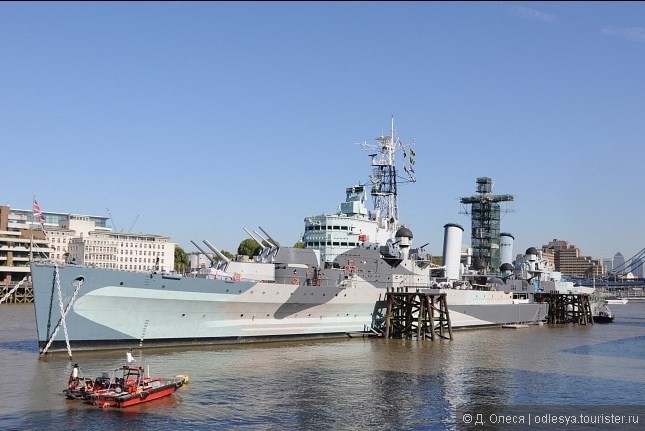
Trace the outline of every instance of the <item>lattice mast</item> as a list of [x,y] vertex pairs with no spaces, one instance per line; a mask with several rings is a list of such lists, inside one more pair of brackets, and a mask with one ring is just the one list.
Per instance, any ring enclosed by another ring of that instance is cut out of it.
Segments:
[[381,220],[383,226],[393,237],[400,225],[398,202],[398,184],[416,182],[414,174],[414,149],[409,149],[409,164],[404,166],[407,177],[399,177],[396,168],[396,152],[399,148],[403,153],[404,158],[408,157],[406,150],[411,145],[405,145],[395,136],[394,119],[392,116],[391,123],[391,135],[384,135],[374,138],[379,143],[373,146],[363,142],[363,149],[378,150],[378,153],[370,154],[372,170],[370,177],[371,192],[376,218]]
[[[492,195],[492,180],[487,177],[479,177],[477,181],[477,195],[461,198],[461,204],[466,205],[471,205],[471,221],[472,225],[471,244],[473,251],[473,264],[476,269],[485,273],[498,271],[500,264],[500,221],[502,212],[513,212],[509,209],[501,209],[500,202],[509,202],[514,200],[513,196],[508,194],[502,195]],[[470,214],[464,205],[462,214]]]

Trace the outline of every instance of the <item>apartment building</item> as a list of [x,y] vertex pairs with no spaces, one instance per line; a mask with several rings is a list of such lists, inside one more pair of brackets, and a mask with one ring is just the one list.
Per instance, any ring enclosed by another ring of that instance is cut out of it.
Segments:
[[568,275],[578,277],[601,277],[604,273],[604,265],[601,259],[594,259],[589,256],[583,256],[578,248],[567,241],[563,240],[554,239],[546,245],[541,246],[544,254],[548,254],[553,256],[553,261],[555,270]]

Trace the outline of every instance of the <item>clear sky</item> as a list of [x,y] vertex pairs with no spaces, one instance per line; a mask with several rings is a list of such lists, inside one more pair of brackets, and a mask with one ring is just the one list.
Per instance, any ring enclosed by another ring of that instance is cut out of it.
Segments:
[[259,3],[4,2],[0,6],[0,204],[30,210],[34,193],[43,210],[107,216],[108,207],[118,230],[168,235],[187,251],[196,251],[189,241],[207,239],[219,248],[234,252],[248,230],[261,226],[283,244],[293,245],[303,233],[305,216],[336,212],[346,187],[368,180],[369,156],[357,144],[388,132],[392,114],[401,141],[415,144],[417,184],[400,187],[401,220],[412,229],[417,245],[429,242],[432,254],[441,255],[444,223],[458,223],[466,228],[465,241],[469,242],[470,218],[460,212],[459,198],[475,194],[476,177],[491,176],[496,194],[513,194],[516,199],[502,219],[502,231],[514,234],[516,253],[555,239],[567,239],[595,258],[609,257],[619,251],[627,258],[644,248],[645,56],[645,2],[498,2],[484,3],[384,2]]

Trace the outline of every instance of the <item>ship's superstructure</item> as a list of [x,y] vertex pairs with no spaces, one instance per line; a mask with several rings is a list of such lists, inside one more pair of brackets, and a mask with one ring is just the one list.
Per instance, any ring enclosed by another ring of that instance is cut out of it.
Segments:
[[[404,144],[395,134],[394,120],[392,117],[390,134],[376,137],[377,144],[362,143],[362,148],[370,152],[372,171],[368,183],[346,188],[346,200],[341,204],[338,212],[334,214],[305,217],[305,231],[302,239],[306,248],[319,250],[322,262],[332,262],[340,254],[367,243],[385,244],[389,239],[393,239],[400,226],[398,199],[398,184],[416,182],[414,172],[416,155],[411,145]],[[396,167],[397,154],[402,154],[406,162],[404,166],[405,176],[400,176]],[[373,210],[368,210],[366,205],[368,188],[373,200]]]
[[362,185],[346,188],[346,201],[341,203],[339,211],[335,214],[311,216],[305,218],[305,229],[303,237],[305,248],[319,250],[322,262],[331,262],[339,255],[368,241],[384,242],[389,238],[389,234],[382,226],[379,220],[373,217],[373,212],[369,212],[366,206],[366,188]]

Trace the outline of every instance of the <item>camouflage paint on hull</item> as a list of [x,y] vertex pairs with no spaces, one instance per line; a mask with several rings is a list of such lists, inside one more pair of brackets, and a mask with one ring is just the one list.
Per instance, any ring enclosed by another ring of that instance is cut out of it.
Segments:
[[[363,332],[370,328],[384,306],[385,290],[367,283],[313,286],[291,284],[205,279],[123,271],[70,265],[57,267],[63,304],[68,304],[80,282],[77,296],[66,318],[67,331],[72,349],[103,349],[129,347],[153,347],[337,337]],[[543,320],[547,312],[544,304],[513,304],[512,295],[498,291],[486,291],[446,290],[453,328],[477,327]],[[39,347],[43,349],[60,320],[61,313],[54,265],[32,264],[36,319]],[[49,350],[65,350],[64,332],[60,330]]]

